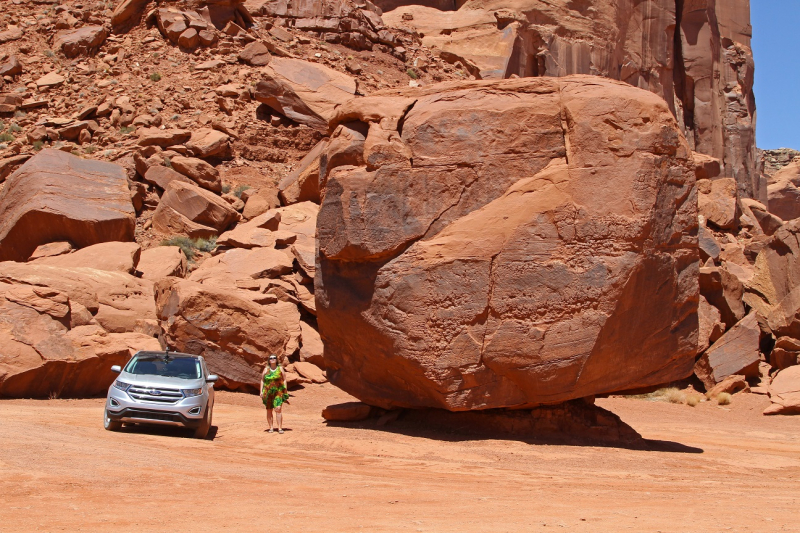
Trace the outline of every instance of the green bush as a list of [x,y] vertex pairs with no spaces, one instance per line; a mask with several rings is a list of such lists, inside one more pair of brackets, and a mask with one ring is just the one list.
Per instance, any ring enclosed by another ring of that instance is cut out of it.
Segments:
[[419,78],[419,76],[417,72],[414,69],[410,68],[407,71],[408,76],[413,79],[415,80]]
[[162,78],[161,74],[157,72],[153,72],[149,77],[152,82],[157,82],[161,80]]
[[43,141],[39,140],[38,141],[34,141],[32,144],[32,146],[35,151],[39,151],[43,148],[44,144]]
[[120,127],[120,134],[124,135],[128,135],[134,132],[135,131],[135,127],[131,126]]
[[221,191],[224,195],[225,194],[229,193],[231,189],[231,185],[226,183],[227,184],[223,184],[222,187]]
[[234,190],[234,194],[237,198],[241,198],[243,192],[252,188],[251,186],[242,184],[243,185],[238,185]]
[[189,261],[193,261],[197,254],[197,251],[206,252],[212,252],[216,247],[216,243],[217,237],[215,236],[208,239],[204,239],[200,238],[193,240],[185,236],[175,236],[160,242],[161,246],[176,246],[180,248]]
[[55,57],[55,53],[51,50],[50,51],[49,49],[44,51],[44,55],[49,58],[53,58]]
[[14,123],[8,127],[9,132],[16,133],[22,132],[22,129],[18,124]]
[[9,133],[1,133],[0,136],[0,142],[11,142],[15,140],[15,137]]

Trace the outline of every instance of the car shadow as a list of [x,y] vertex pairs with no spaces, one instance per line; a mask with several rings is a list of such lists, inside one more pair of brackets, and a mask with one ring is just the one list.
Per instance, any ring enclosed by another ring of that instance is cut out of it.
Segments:
[[[181,438],[194,439],[193,430],[188,428],[173,426],[167,426],[140,424],[125,424],[119,431],[120,433],[137,434],[143,434],[163,436],[177,438]],[[206,440],[213,441],[217,437],[219,426],[212,425],[206,438],[201,440]]]

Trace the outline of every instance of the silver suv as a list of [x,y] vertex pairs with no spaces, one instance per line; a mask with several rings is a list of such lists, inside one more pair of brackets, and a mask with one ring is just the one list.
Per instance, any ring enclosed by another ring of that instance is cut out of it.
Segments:
[[211,428],[214,399],[214,383],[219,377],[208,372],[204,359],[200,356],[175,352],[140,351],[136,353],[124,368],[112,365],[111,370],[121,375],[109,388],[104,414],[104,428],[110,431],[118,431],[123,423],[175,425],[194,429],[194,437],[204,439]]

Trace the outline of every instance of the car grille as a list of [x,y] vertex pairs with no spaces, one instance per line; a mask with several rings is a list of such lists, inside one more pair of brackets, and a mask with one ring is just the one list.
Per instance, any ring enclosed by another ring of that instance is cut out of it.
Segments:
[[127,392],[132,398],[138,401],[144,401],[162,404],[174,404],[183,398],[183,394],[180,389],[158,388],[143,387],[131,386]]
[[125,418],[143,419],[150,420],[155,420],[173,422],[181,422],[180,416],[174,414],[162,412],[154,411],[132,409],[128,409],[125,413]]

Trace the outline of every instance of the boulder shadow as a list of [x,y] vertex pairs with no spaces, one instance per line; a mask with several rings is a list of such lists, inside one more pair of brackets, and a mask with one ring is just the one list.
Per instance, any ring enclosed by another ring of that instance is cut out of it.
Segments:
[[704,453],[703,449],[669,441],[646,439],[612,412],[582,400],[576,400],[557,405],[521,410],[494,410],[455,412],[437,409],[410,409],[386,411],[372,407],[371,417],[357,422],[327,421],[328,426],[345,428],[374,430],[448,442],[459,442],[485,440],[514,440],[533,445],[554,445],[588,447],[607,447],[633,450],[672,453]]

